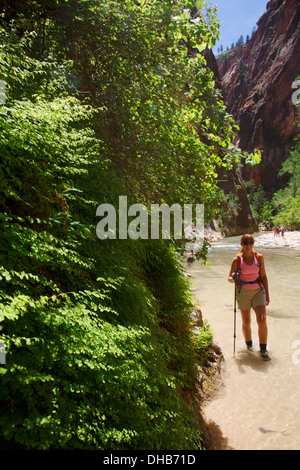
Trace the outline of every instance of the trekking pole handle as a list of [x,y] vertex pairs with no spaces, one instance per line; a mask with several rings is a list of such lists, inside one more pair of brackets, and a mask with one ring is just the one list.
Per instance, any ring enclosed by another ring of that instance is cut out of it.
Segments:
[[233,278],[236,285],[238,284],[239,279],[241,275],[241,270],[239,269],[235,269],[233,276],[232,274],[232,278]]

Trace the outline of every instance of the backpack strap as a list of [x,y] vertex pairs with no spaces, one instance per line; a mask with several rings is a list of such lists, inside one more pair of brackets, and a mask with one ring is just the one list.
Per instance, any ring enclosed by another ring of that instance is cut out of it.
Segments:
[[253,253],[259,265],[260,266],[259,260],[260,262],[259,255],[256,251],[254,251],[253,249]]
[[[236,283],[236,287],[239,288],[239,293],[240,293],[242,285],[242,284],[239,278],[240,278],[241,270],[241,259],[242,253],[238,253],[240,254],[236,255],[237,263],[237,267],[235,271],[236,277],[237,278]],[[258,283],[263,293],[264,292],[265,293],[260,272],[260,258],[257,252],[255,251],[253,251],[253,253],[256,259],[259,270],[259,276],[257,280],[250,283],[256,282]]]
[[240,270],[241,268],[241,259],[242,253],[240,253],[236,255],[237,263],[237,269]]
[[253,253],[257,261],[258,266],[259,270],[259,275],[258,282],[263,293],[265,293],[264,287],[263,284],[261,275],[260,271],[260,267],[261,267],[259,254],[255,251],[253,251]]

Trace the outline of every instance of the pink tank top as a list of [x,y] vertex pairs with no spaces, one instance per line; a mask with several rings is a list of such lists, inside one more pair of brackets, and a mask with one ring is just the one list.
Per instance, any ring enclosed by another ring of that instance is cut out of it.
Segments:
[[[243,257],[242,255],[241,258],[241,273],[240,280],[244,282],[248,282],[255,281],[259,276],[259,266],[256,258],[254,255],[254,260],[252,264],[253,265],[248,265],[244,262]],[[260,286],[257,282],[253,284],[248,284],[242,285],[242,288],[249,289],[255,289],[260,288]]]

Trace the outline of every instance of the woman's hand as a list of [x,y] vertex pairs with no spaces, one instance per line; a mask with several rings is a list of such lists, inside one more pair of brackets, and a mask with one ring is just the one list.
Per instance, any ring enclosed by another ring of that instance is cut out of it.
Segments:
[[237,261],[235,258],[232,263],[228,277],[228,282],[233,283],[235,283],[235,279],[237,267]]

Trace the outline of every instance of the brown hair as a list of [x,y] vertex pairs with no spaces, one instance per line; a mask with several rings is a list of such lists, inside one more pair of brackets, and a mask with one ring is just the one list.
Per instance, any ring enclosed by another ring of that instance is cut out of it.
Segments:
[[244,234],[241,239],[241,245],[243,245],[243,243],[245,240],[249,241],[253,241],[254,244],[254,239],[252,235],[248,234]]

